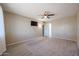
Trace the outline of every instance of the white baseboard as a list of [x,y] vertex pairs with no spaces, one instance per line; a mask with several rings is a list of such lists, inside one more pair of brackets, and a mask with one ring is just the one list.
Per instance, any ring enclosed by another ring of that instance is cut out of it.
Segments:
[[[28,40],[24,40],[22,41],[15,42],[8,44],[6,45],[9,46],[21,43],[28,41]],[[28,38],[29,40],[31,39],[33,38]],[[41,36],[40,35],[40,37],[41,37]]]
[[56,38],[66,40],[75,41],[77,41],[70,38],[69,38],[65,37],[67,38],[61,37],[53,37]]
[[[28,41],[26,40],[22,41],[20,41],[8,44],[6,45],[9,46],[21,43]],[[61,39],[65,39],[73,41],[76,41],[68,38],[60,38]],[[58,38],[60,37],[50,37],[53,38]],[[49,37],[48,36],[48,38],[49,38]]]
[[8,44],[6,45],[9,46],[21,43],[28,41],[26,40],[22,41],[20,41]]

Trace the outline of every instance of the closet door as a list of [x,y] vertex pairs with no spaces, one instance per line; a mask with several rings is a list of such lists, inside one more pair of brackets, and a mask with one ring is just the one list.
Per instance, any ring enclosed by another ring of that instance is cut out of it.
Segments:
[[1,6],[0,7],[0,55],[4,52],[6,51],[6,47],[5,40],[5,34],[4,25],[3,12]]

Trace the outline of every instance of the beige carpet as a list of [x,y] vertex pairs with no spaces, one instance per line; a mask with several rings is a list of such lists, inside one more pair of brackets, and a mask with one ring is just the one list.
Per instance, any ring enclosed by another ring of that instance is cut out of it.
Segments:
[[7,54],[3,54],[3,55],[16,56],[77,56],[77,51],[76,42],[71,41],[67,40],[60,39],[54,38],[50,39],[45,37],[40,37],[36,38],[30,39],[23,43],[18,44],[10,46],[7,47]]

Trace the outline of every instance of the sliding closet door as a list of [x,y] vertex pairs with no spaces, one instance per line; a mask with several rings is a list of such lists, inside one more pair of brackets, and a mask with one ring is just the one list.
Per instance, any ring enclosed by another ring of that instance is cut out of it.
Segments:
[[3,12],[1,6],[0,7],[0,56],[6,49],[5,38],[5,34],[4,25]]

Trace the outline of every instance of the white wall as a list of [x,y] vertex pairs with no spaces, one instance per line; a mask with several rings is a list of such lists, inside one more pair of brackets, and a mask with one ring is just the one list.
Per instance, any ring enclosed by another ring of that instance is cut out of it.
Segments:
[[[76,16],[65,17],[66,18],[56,19],[56,20],[51,21],[51,24],[53,24],[51,25],[52,26],[51,29],[52,31],[51,31],[52,32],[51,35],[52,35],[52,37],[55,37],[55,38],[66,39],[68,40],[76,41]],[[46,32],[48,33],[48,28],[47,28],[48,26],[46,23],[45,30],[47,30],[45,31]],[[47,28],[47,29],[46,29]],[[47,35],[47,34],[46,34]]]
[[28,39],[33,37],[34,38],[35,37],[42,36],[42,31],[41,22],[39,22],[39,26],[37,27],[29,25],[31,24],[31,20],[35,20],[33,19],[32,19],[18,15],[12,13],[6,12],[4,12],[5,16],[5,23],[6,29],[5,27],[6,31],[7,44],[9,44],[17,42],[24,41]]
[[5,38],[5,34],[4,25],[3,12],[1,6],[0,7],[0,56],[6,49]]

